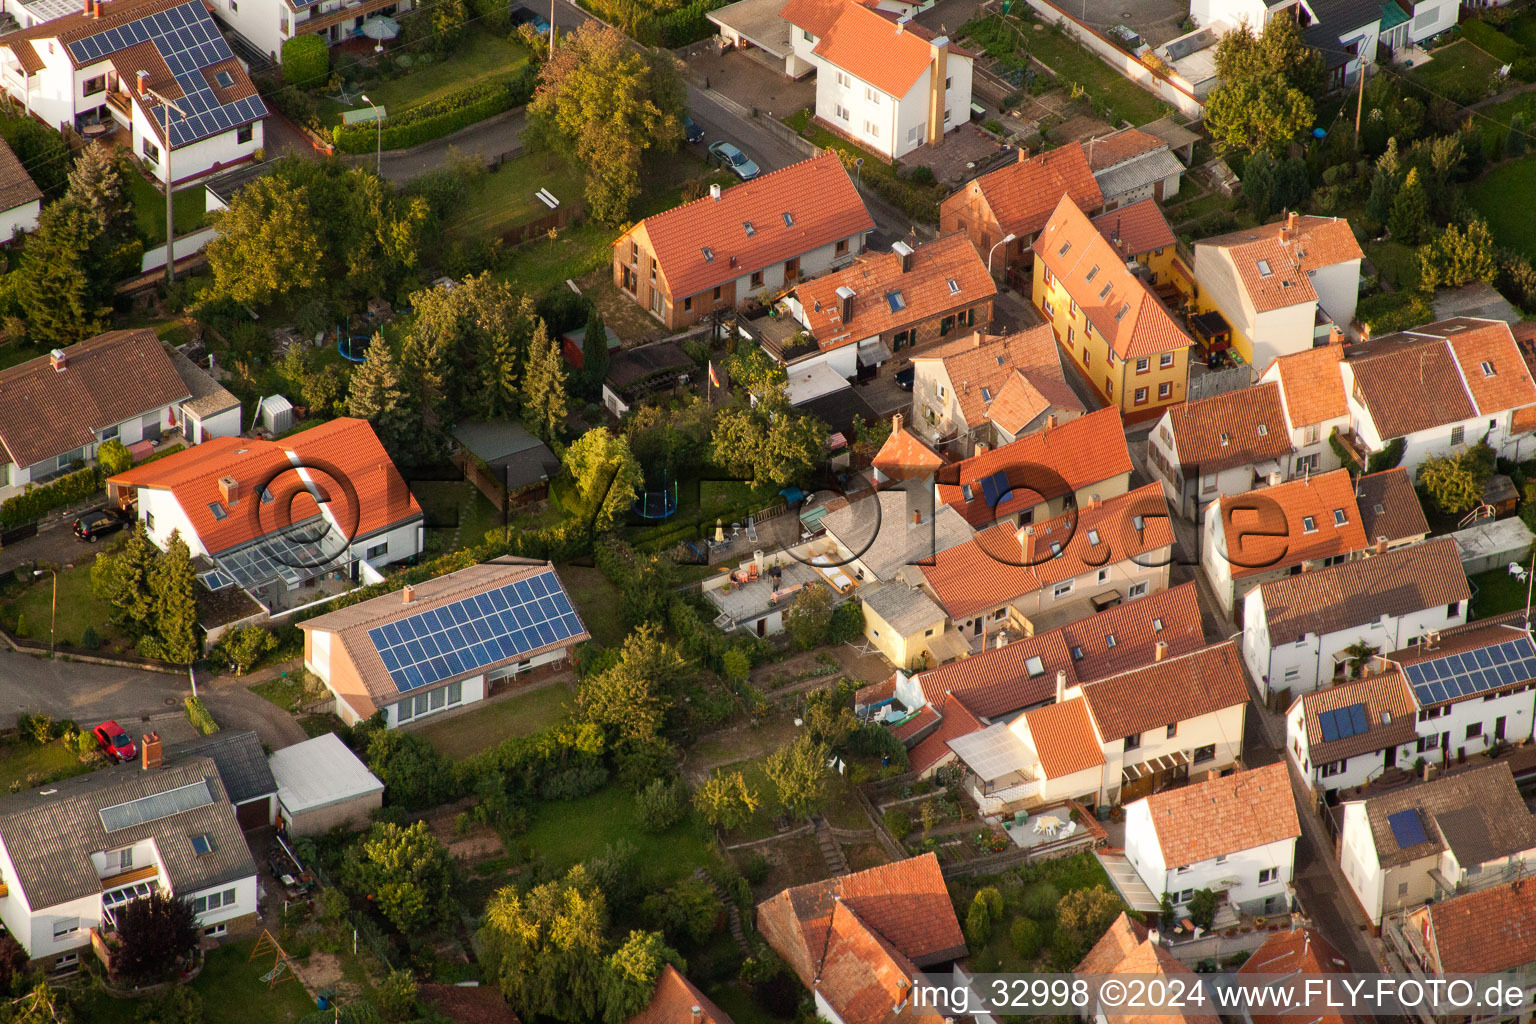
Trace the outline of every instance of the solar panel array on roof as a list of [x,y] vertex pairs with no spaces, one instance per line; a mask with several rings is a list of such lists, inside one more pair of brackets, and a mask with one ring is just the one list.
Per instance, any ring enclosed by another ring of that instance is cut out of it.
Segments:
[[1321,712],[1318,717],[1324,740],[1329,742],[1339,739],[1344,739],[1366,733],[1369,729],[1365,704],[1355,704],[1348,707]]
[[185,95],[175,101],[183,113],[175,114],[163,105],[154,108],[156,118],[163,127],[170,116],[169,140],[173,148],[186,145],[266,116],[268,110],[259,96],[251,96],[228,103],[221,102],[204,76],[203,68],[235,58],[201,0],[190,0],[182,5],[113,27],[67,45],[73,58],[82,65],[96,62],[122,50],[147,41],[153,43]]
[[212,804],[213,798],[206,781],[201,779],[194,783],[123,803],[102,808],[99,813],[104,829],[109,832],[139,825]]
[[584,631],[582,624],[554,571],[549,571],[369,630],[368,634],[399,692],[404,693],[566,640]]
[[1536,651],[1529,638],[1522,638],[1406,666],[1404,672],[1421,706],[1443,702],[1536,679]]
[[1416,808],[1392,813],[1387,820],[1394,837],[1400,848],[1405,849],[1427,842],[1428,839],[1420,816]]
[[999,471],[982,480],[983,495],[987,505],[996,508],[1007,496],[1012,491],[1005,471]]

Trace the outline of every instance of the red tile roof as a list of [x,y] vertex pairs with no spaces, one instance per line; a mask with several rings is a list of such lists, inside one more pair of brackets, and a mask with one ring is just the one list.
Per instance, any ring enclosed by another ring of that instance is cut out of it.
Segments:
[[431,1006],[446,1019],[457,1024],[519,1024],[519,1020],[496,985],[459,986],[448,984],[422,984],[418,990],[422,1001]]
[[1068,195],[1080,209],[1094,210],[1103,205],[1104,199],[1081,144],[1074,142],[1029,158],[1024,150],[1020,150],[1021,160],[982,176],[965,187],[985,199],[1002,231],[1026,238],[1043,229],[1062,197]]
[[1148,938],[1148,929],[1122,912],[1074,969],[1075,974],[1111,974],[1120,963]]
[[[1273,932],[1236,972],[1238,976],[1303,974],[1309,976],[1350,973],[1351,968],[1344,956],[1315,929],[1303,927],[1282,932]],[[1307,1020],[1322,1024],[1354,1024],[1367,1019],[1344,1013],[1326,1012],[1317,1016],[1309,1015]],[[1253,1024],[1287,1024],[1288,1019],[1285,1015],[1262,1013],[1249,1013]]]
[[826,953],[814,989],[845,1024],[904,1024],[910,1020],[926,1024],[943,1024],[945,1018],[931,1010],[913,1008],[904,1013],[904,1004],[910,1002],[914,984],[919,978],[919,969],[845,902],[838,902],[833,909]]
[[893,22],[875,11],[858,3],[848,3],[812,49],[815,55],[891,96],[903,99],[923,75],[928,74],[933,58],[931,43],[921,35]]
[[[1093,568],[1147,554],[1172,545],[1173,534],[1161,485],[1151,484],[1091,507],[1033,525],[1036,553],[1031,556],[1022,548],[1019,534],[1005,528],[983,530],[974,540],[939,553],[931,564],[922,568],[926,580],[950,615],[959,619],[977,611],[997,607],[1049,585],[1086,574]],[[1050,543],[1065,543],[1060,557],[1049,557]]]
[[1057,671],[1066,671],[1069,687],[1076,681],[1070,653],[1058,629],[995,647],[989,647],[974,655],[917,674],[916,678],[925,700],[932,705],[946,707],[946,700],[962,694],[968,711],[986,717],[995,717],[1050,699],[1055,691],[1055,679]]
[[1432,947],[1441,974],[1483,974],[1509,971],[1536,961],[1536,887],[1526,879],[1513,883],[1452,897],[1429,906],[1425,912],[1430,918]]
[[[1415,721],[1418,708],[1412,692],[1400,672],[1390,671],[1308,693],[1300,698],[1308,741],[1308,757],[1314,766],[1321,765],[1415,741],[1417,734]],[[1324,713],[1358,705],[1363,706],[1368,731],[1327,741],[1319,717]]]
[[[644,228],[671,296],[680,299],[750,274],[771,265],[873,229],[873,221],[836,153],[826,153],[724,190],[719,200],[706,196],[645,219],[637,228]],[[744,224],[752,223],[754,232],[748,236]],[[625,244],[627,233],[613,244]]]
[[1091,139],[1084,145],[1091,169],[1096,172],[1100,171],[1161,148],[1166,148],[1167,144],[1164,140],[1134,128],[1127,128],[1096,139]]
[[1197,244],[1197,252],[1204,247],[1224,249],[1235,267],[1241,284],[1258,313],[1318,299],[1309,277],[1309,272],[1348,261],[1363,259],[1363,253],[1348,222],[1337,217],[1297,216],[1293,228],[1288,230],[1286,219],[1257,227],[1201,240]]
[[[733,1024],[732,1020],[671,964],[667,964],[662,970],[651,1001],[645,1009],[627,1020],[625,1024]],[[698,1015],[693,1014],[695,1009],[700,1011]]]
[[1171,656],[1138,669],[1083,684],[1082,691],[1101,737],[1110,741],[1229,708],[1246,705],[1248,695],[1241,658],[1235,642],[1227,641],[1180,656]]
[[891,729],[891,733],[898,739],[904,742],[940,720],[940,714],[930,705],[925,705],[917,714],[901,725]]
[[872,461],[872,466],[888,479],[895,481],[926,477],[943,465],[944,460],[908,427],[904,425],[903,417],[898,414],[893,419],[893,430]]
[[927,853],[901,861],[784,890],[757,905],[757,928],[808,988],[820,977],[831,937],[834,908],[841,902],[854,912],[862,923],[918,966],[927,966],[964,956],[966,946],[936,855]]
[[1165,657],[1174,657],[1200,649],[1205,644],[1196,584],[1192,582],[1136,599],[1060,627],[1059,631],[1072,657],[1077,679],[1086,682],[1151,664],[1155,659],[1158,642],[1166,643]]
[[[1074,970],[1077,975],[1100,974],[1188,977],[1193,983],[1193,971],[1175,958],[1169,951],[1150,939],[1147,929],[1122,913]],[[1108,1007],[1097,1007],[1094,1016],[1113,1024],[1220,1024],[1221,1018],[1214,1013],[1179,1010],[1136,1012],[1119,1011]]]
[[[941,708],[942,718],[938,729],[921,741],[908,752],[908,769],[920,775],[953,753],[948,745],[948,741],[980,730],[986,726],[966,705],[958,693],[939,697],[937,706]],[[935,705],[931,704],[925,707],[925,711],[931,710]]]
[[1366,539],[1373,543],[1382,538],[1395,541],[1425,537],[1430,531],[1426,516],[1408,470],[1402,466],[1363,475],[1356,482],[1356,495]]
[[[976,529],[983,529],[1026,509],[1131,472],[1133,467],[1118,407],[1106,407],[941,468],[938,474],[937,500],[954,508]],[[982,481],[1000,472],[1008,473],[1009,497],[994,506],[988,504]]]
[[1427,330],[1447,337],[1478,410],[1485,415],[1536,404],[1536,389],[1507,322],[1502,321],[1461,318],[1430,326]]
[[1097,216],[1091,221],[1107,241],[1127,260],[1176,244],[1176,237],[1154,199],[1149,197]]
[[0,141],[0,210],[11,210],[42,198],[42,193],[9,146]]
[[1290,454],[1292,446],[1281,403],[1279,384],[1269,382],[1186,402],[1170,408],[1166,414],[1171,427],[1180,465],[1186,477],[1214,473],[1230,468],[1281,459]]
[[[941,362],[967,425],[973,427],[994,416],[1005,416],[1016,420],[1023,408],[1005,404],[1004,394],[1010,383],[1022,373],[1031,394],[1051,405],[1080,414],[1085,408],[1066,382],[1058,349],[1049,325],[1041,324],[1013,334],[994,336],[977,332],[970,337],[912,356],[914,362],[932,360]],[[1021,429],[1027,419],[1016,425]]]
[[[813,35],[818,37],[826,35],[838,17],[851,0],[790,0],[779,10],[779,16],[794,26],[810,31]],[[872,6],[879,0],[857,0],[868,6]]]
[[985,411],[987,419],[1009,434],[1017,436],[1034,420],[1049,409],[1055,408],[1078,413],[1084,411],[1080,400],[1065,381],[1026,371],[1015,371],[1005,382]]
[[1106,759],[1085,702],[1080,696],[1058,703],[1054,703],[1025,712],[1024,718],[1046,779],[1056,779],[1105,764]]
[[94,443],[98,431],[192,397],[153,329],[106,332],[63,349],[66,359],[63,370],[55,370],[46,355],[0,370],[0,444],[14,463],[23,468]]
[[[119,486],[167,490],[173,494],[205,550],[213,556],[315,515],[320,509],[294,467],[303,467],[328,501],[327,509],[342,533],[358,540],[422,516],[421,509],[367,421],[344,416],[277,441],[231,437],[216,439],[115,476],[109,482]],[[240,499],[236,505],[225,505],[219,481],[228,476],[239,485]],[[276,500],[264,504],[258,496],[266,487]],[[218,519],[211,506],[217,504],[225,517]]]
[[1068,196],[1063,198],[1033,246],[1036,255],[1081,309],[1091,328],[1099,333],[1122,359],[1137,358],[1188,347],[1194,342],[1140,277],[1128,270],[1124,259]]
[[[902,271],[903,257],[893,251],[865,253],[845,268],[799,284],[794,291],[811,334],[824,352],[879,334],[888,334],[994,297],[997,287],[971,241],[962,233],[954,233],[916,246],[910,257],[910,270]],[[839,292],[843,287],[854,291],[850,320],[842,320]],[[849,11],[865,9],[854,6]]]
[[1166,866],[1173,869],[1299,837],[1301,831],[1287,764],[1283,761],[1144,797]]
[[1350,352],[1347,364],[1352,374],[1357,398],[1365,407],[1382,441],[1474,418],[1477,414],[1449,345],[1444,341],[1400,334],[1379,338]]
[[1234,579],[1283,567],[1363,550],[1368,544],[1356,502],[1355,491],[1349,471],[1343,469],[1219,499],[1207,513],[1219,515],[1224,542],[1213,555],[1227,559]]
[[1326,345],[1311,348],[1276,358],[1265,372],[1267,378],[1273,369],[1279,379],[1286,411],[1293,426],[1316,425],[1332,419],[1342,419],[1348,417],[1348,408],[1339,365],[1343,358],[1342,345]]

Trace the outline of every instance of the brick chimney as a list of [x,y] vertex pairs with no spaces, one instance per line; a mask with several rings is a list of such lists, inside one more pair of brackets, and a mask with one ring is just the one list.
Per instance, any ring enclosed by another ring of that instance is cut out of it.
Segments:
[[406,584],[402,590],[402,601],[406,604],[412,603],[415,599],[414,585]]
[[218,484],[220,494],[223,501],[226,505],[231,506],[238,504],[240,497],[240,486],[237,480],[231,476],[224,476],[219,479]]
[[914,526],[922,524],[922,510],[914,509],[912,513],[912,522]]
[[140,745],[142,766],[143,770],[161,767],[163,760],[162,745],[161,740],[157,732],[152,732],[142,735]]
[[1383,554],[1387,552],[1388,546],[1388,538],[1385,536],[1377,536],[1375,543],[1375,550],[1377,554]]
[[1161,662],[1167,655],[1168,649],[1168,645],[1166,641],[1159,641],[1155,644],[1154,659],[1155,662]]
[[903,428],[903,418],[902,414],[898,412],[892,416],[892,434],[900,433]]
[[690,1010],[691,1020],[695,1024],[703,1020],[703,1013],[701,1005],[693,1005]]
[[141,97],[145,97],[148,93],[148,88],[149,72],[141,69],[137,72],[136,79],[137,94]]
[[835,291],[839,300],[840,318],[843,324],[851,323],[853,316],[853,300],[857,293],[852,289],[845,286],[841,286]]
[[936,147],[942,145],[945,131],[945,116],[947,101],[947,62],[949,43],[948,36],[938,36],[930,41],[930,67],[927,144]]
[[1288,211],[1285,217],[1284,226],[1282,230],[1282,238],[1288,241],[1293,239],[1295,234],[1298,222],[1298,214],[1294,211]]
[[905,274],[911,271],[913,258],[913,248],[900,240],[892,244],[892,251],[899,256],[901,265],[901,273]]
[[1048,415],[1046,424],[1047,428],[1055,428],[1058,424],[1058,415],[1053,412]]
[[66,355],[62,349],[56,348],[51,350],[49,356],[50,364],[56,372],[62,372],[66,367],[67,363],[67,359]]
[[1035,560],[1036,534],[1035,528],[1031,525],[1026,525],[1020,532],[1020,541],[1026,564],[1033,564]]

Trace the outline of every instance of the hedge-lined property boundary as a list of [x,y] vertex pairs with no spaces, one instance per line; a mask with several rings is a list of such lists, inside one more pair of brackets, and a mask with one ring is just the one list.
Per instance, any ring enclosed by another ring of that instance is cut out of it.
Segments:
[[390,150],[407,149],[444,137],[495,115],[527,103],[537,82],[537,67],[530,62],[509,78],[477,84],[385,117],[381,133],[375,122],[334,126],[331,140],[340,151],[351,154],[371,153],[378,147]]
[[93,496],[103,486],[99,469],[93,466],[69,474],[45,485],[30,487],[22,493],[5,500],[0,506],[0,524],[8,529],[41,519],[49,511],[68,506]]

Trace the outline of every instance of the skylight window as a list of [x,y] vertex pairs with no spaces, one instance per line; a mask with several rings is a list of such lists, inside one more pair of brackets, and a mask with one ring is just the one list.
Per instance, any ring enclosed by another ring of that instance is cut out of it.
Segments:
[[1256,428],[1258,435],[1262,437],[1267,436],[1268,432],[1267,425],[1263,423],[1259,423]]
[[792,227],[794,224],[794,218],[792,213],[786,211],[782,215],[783,220],[786,227]]
[[961,288],[957,280],[951,278],[946,281],[951,295],[959,294]]
[[1044,669],[1043,660],[1038,656],[1032,656],[1026,659],[1026,668],[1027,672],[1030,677],[1036,677],[1044,673]]
[[227,512],[220,502],[216,501],[208,504],[209,509],[216,521],[224,521],[227,517]]
[[1111,290],[1111,284],[1107,281],[1099,293],[1099,299],[1102,301],[1107,297]]
[[1050,545],[1050,549],[1052,553],[1053,558],[1058,558],[1062,556],[1063,552],[1062,545],[1058,542],[1053,541]]
[[992,395],[990,389],[986,387],[982,387],[981,392],[984,402],[992,402]]
[[1083,659],[1084,655],[1083,648],[1078,645],[1071,646],[1071,656],[1074,661],[1079,661]]
[[215,73],[215,78],[218,84],[224,88],[231,88],[235,85],[235,80],[230,72],[226,70],[221,70]]
[[748,237],[751,237],[755,235],[755,228],[752,222],[748,221],[743,221],[743,227],[745,232]]
[[264,487],[261,492],[260,499],[261,504],[270,504],[274,502],[275,498],[269,488]]
[[208,833],[191,837],[191,844],[195,854],[201,856],[210,853],[216,848],[212,838]]
[[1304,516],[1302,522],[1304,533],[1310,534],[1316,532],[1317,529],[1314,517],[1310,516]]
[[886,299],[889,305],[891,312],[895,313],[903,311],[906,307],[904,296],[900,290],[886,293]]
[[1091,283],[1091,282],[1099,272],[1099,267],[1096,263],[1085,277],[1085,283]]
[[1229,434],[1226,432],[1221,432],[1219,436],[1221,446],[1228,446],[1230,439]]
[[1164,630],[1163,620],[1159,617],[1155,617],[1152,622],[1154,632],[1160,632]]
[[1144,530],[1145,526],[1145,517],[1139,514],[1134,516],[1132,521],[1134,529],[1140,532]]
[[1112,649],[1119,645],[1114,633],[1109,633],[1105,636],[1107,648]]
[[962,493],[964,501],[968,503],[973,500],[973,492],[971,484],[964,484],[962,487]]
[[1481,368],[1482,372],[1485,377],[1492,377],[1496,375],[1496,371],[1492,363],[1488,361],[1481,361]]
[[714,255],[712,249],[706,246],[702,248],[702,253],[706,262],[712,262],[714,259]]
[[1266,278],[1272,275],[1272,270],[1267,260],[1258,260],[1256,265],[1261,276]]
[[1058,256],[1064,257],[1069,251],[1071,247],[1071,242],[1067,241],[1062,244],[1058,251]]
[[1129,311],[1130,307],[1130,303],[1124,303],[1116,314],[1115,317],[1115,321],[1118,322],[1122,320]]
[[1090,529],[1088,532],[1088,536],[1091,546],[1098,546],[1101,542],[1101,538],[1099,532],[1095,529]]
[[1333,511],[1334,521],[1337,526],[1344,526],[1348,521],[1344,508],[1338,508]]

